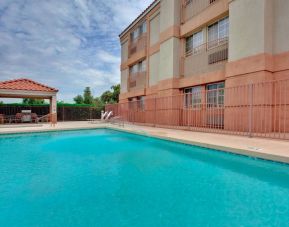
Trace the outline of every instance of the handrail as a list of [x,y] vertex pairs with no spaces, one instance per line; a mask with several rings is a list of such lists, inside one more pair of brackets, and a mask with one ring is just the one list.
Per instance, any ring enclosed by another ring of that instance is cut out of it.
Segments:
[[204,52],[206,52],[217,47],[227,44],[229,40],[229,39],[228,35],[227,37],[206,42],[196,47],[191,49],[190,51],[186,51],[185,56],[187,57],[192,55],[197,54]]
[[116,116],[112,118],[107,121],[108,122],[112,124],[114,124],[119,123],[119,127],[120,126],[124,127],[124,121],[121,116]]

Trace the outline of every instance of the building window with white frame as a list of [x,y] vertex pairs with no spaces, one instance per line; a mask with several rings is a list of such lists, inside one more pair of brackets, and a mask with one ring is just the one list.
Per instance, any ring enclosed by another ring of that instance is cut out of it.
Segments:
[[144,60],[138,63],[138,71],[141,72],[145,72],[146,70],[146,60]]
[[130,74],[133,74],[131,75],[138,73],[147,71],[146,70],[146,60],[142,60],[144,61],[141,61],[137,63],[130,67]]
[[194,86],[196,87],[186,88],[184,89],[185,103],[185,107],[188,108],[201,108],[202,98],[202,86]]
[[135,29],[131,34],[131,38],[132,42],[136,40],[138,38],[139,34],[139,28]]
[[140,25],[139,30],[140,28],[140,35],[144,34],[145,32],[146,34],[146,22],[145,21]]
[[138,105],[137,106],[139,111],[144,111],[145,109],[145,97],[143,96],[139,96],[138,98],[137,96],[137,101]]
[[136,64],[130,67],[130,74],[134,74],[138,72],[138,64]]
[[228,41],[229,33],[229,17],[226,17],[222,19],[209,26],[208,27],[208,47],[209,49],[217,46]]
[[132,33],[131,31],[131,38],[132,42],[133,42],[138,39],[138,36],[139,38],[142,34],[146,33],[146,21],[145,21],[139,25]]
[[200,52],[203,46],[204,42],[204,40],[203,31],[198,31],[200,32],[195,33],[191,36],[186,39],[186,54],[187,56],[192,54],[196,54]]
[[224,105],[224,86],[225,86],[224,82],[219,82],[221,83],[208,84],[206,88],[207,90],[207,107],[223,107]]

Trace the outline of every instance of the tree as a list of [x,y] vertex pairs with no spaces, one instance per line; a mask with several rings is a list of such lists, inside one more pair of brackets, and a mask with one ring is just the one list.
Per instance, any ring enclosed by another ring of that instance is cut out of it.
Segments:
[[5,103],[2,101],[0,101],[0,105],[3,105]]
[[101,101],[106,104],[109,103],[117,103],[119,100],[120,88],[120,84],[118,84],[113,86],[112,85],[111,90],[108,90],[102,93],[102,95],[100,97]]
[[84,90],[83,95],[78,95],[74,98],[74,102],[77,104],[87,104],[96,106],[98,108],[103,109],[106,103],[117,103],[119,100],[120,88],[120,84],[116,84],[118,85],[111,86],[111,90],[108,90],[102,93],[103,94],[99,97],[94,98],[91,92],[90,87],[86,87]]
[[105,105],[104,106],[104,102],[102,102],[102,100],[98,97],[97,96],[94,100],[94,106],[99,110],[103,110]]
[[114,103],[118,103],[119,99],[120,89],[120,84],[118,84],[111,87],[112,91],[113,89],[112,96],[112,100]]
[[77,104],[83,104],[84,102],[84,100],[82,96],[80,95],[78,95],[74,98],[74,102]]
[[24,98],[22,102],[24,104],[28,105],[32,105],[45,104],[45,101],[42,99],[36,99],[28,98]]
[[93,101],[94,99],[91,92],[90,87],[86,87],[84,91],[83,98],[85,104],[93,104]]
[[91,92],[90,87],[86,87],[84,90],[83,95],[78,95],[74,98],[74,102],[77,104],[87,104],[92,105],[94,103],[94,99]]
[[112,98],[113,94],[112,92],[108,90],[108,91],[103,92],[100,98],[101,100],[104,104],[111,103]]
[[58,100],[57,102],[57,106],[58,104],[62,105],[60,104],[64,104],[66,103],[62,100]]

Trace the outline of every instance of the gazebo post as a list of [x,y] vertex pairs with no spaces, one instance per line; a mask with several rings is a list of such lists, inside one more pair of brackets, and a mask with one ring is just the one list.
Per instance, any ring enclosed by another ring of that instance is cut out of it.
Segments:
[[57,123],[57,102],[56,95],[52,95],[54,96],[51,96],[50,101],[50,108],[51,120],[51,124],[54,125]]

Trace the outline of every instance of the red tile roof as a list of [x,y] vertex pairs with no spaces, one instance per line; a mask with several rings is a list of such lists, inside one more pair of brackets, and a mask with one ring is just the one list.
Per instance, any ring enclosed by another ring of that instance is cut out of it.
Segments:
[[123,36],[132,25],[147,13],[148,13],[148,10],[155,4],[160,0],[154,0],[141,14],[126,27],[119,35],[119,37]]
[[29,79],[23,78],[19,79],[11,80],[0,82],[0,89],[17,90],[23,90],[36,91],[53,92],[57,92],[58,90],[34,81]]

